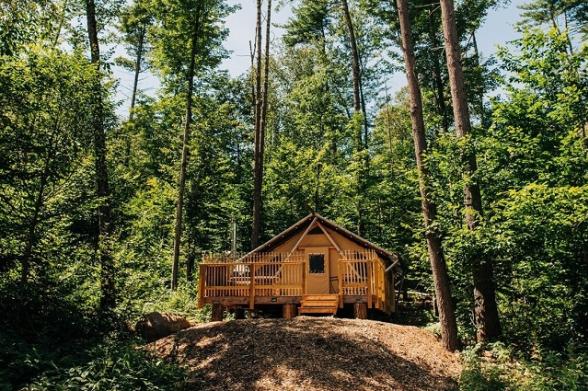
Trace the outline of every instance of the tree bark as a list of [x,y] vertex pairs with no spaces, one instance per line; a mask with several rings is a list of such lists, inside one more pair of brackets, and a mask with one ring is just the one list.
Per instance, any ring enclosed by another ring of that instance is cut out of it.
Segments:
[[352,67],[353,91],[354,111],[360,113],[361,109],[360,82],[360,72],[359,57],[354,29],[351,16],[349,9],[347,0],[341,0],[341,3],[343,10],[345,20],[348,31],[351,49],[352,59],[351,57]]
[[197,11],[193,34],[191,40],[191,46],[190,63],[187,71],[186,80],[188,88],[186,99],[186,110],[184,128],[181,163],[178,186],[178,194],[176,204],[174,243],[172,265],[172,270],[171,289],[176,291],[178,283],[179,260],[182,234],[183,224],[183,207],[188,159],[190,137],[192,121],[192,99],[194,83],[195,65],[197,50],[201,8],[200,2]]
[[[481,89],[480,93],[479,100],[480,122],[482,127],[485,127],[484,98],[484,89]],[[476,65],[479,69],[480,65],[480,57],[477,42],[475,31],[472,31],[472,42],[474,50],[474,56]]]
[[[446,59],[448,70],[457,138],[465,138],[471,131],[470,117],[464,83],[464,78],[460,58],[460,51],[454,13],[453,0],[440,0],[441,6],[443,31],[444,35]],[[493,275],[493,266],[490,260],[474,256],[472,270],[473,276],[476,325],[478,342],[484,342],[496,339],[501,333],[496,302]],[[476,229],[479,223],[477,218],[482,216],[482,203],[479,185],[471,180],[477,169],[477,165],[475,153],[466,152],[463,157],[465,168],[464,177],[466,181],[464,189],[465,222],[470,230]]]
[[261,89],[262,53],[261,47],[262,43],[261,22],[261,12],[262,0],[257,0],[257,17],[256,42],[257,56],[256,69],[255,114],[254,144],[254,179],[253,202],[253,215],[251,239],[251,248],[257,247],[261,231],[262,203],[263,157],[262,158],[263,134],[261,123],[262,113],[262,102],[263,98]]
[[[361,81],[360,58],[352,19],[347,0],[341,0],[341,6],[343,10],[344,17],[348,32],[351,50],[352,79],[353,83],[353,95],[354,115],[359,114],[363,116],[361,94]],[[363,213],[360,200],[356,206],[357,212],[358,224],[357,228],[358,234],[362,235],[364,230],[363,223]],[[362,132],[361,127],[357,128],[355,137],[357,145],[357,151],[360,152],[364,149],[364,144],[362,138]],[[358,189],[357,190],[360,195],[363,191],[363,182],[361,173],[358,173],[357,184]],[[367,166],[367,159],[365,159],[366,168]],[[365,122],[361,122],[365,125]]]
[[[137,46],[137,52],[134,70],[134,77],[132,91],[131,102],[129,112],[129,121],[132,121],[134,117],[134,110],[136,102],[136,98],[138,87],[139,76],[141,72],[141,67],[143,60],[143,53],[144,41],[146,32],[144,26],[141,26],[140,28]],[[126,137],[125,164],[127,167],[129,166],[131,150],[131,139],[129,134],[127,134]]]
[[[101,81],[97,80],[94,90],[93,125],[93,134],[96,186],[96,192],[101,201],[98,210],[98,255],[101,268],[101,296],[100,307],[103,312],[108,312],[116,305],[115,277],[115,270],[112,256],[111,241],[112,228],[111,223],[111,201],[106,156],[106,137],[104,127],[104,111]],[[97,71],[100,72],[100,55],[95,5],[94,0],[86,0],[86,8],[87,26],[91,57],[91,63],[95,65]]]
[[132,92],[130,108],[129,115],[129,119],[132,120],[134,114],[133,110],[135,106],[136,102],[136,97],[138,88],[138,84],[139,76],[141,72],[141,67],[143,60],[143,53],[144,41],[146,32],[144,26],[141,26],[140,28],[137,46],[137,53],[134,70],[134,78]]
[[421,198],[421,205],[429,258],[431,266],[439,312],[439,318],[441,326],[442,341],[445,348],[450,351],[456,350],[459,344],[457,336],[457,329],[454,311],[449,285],[449,278],[443,253],[441,239],[438,231],[434,224],[436,212],[435,205],[430,201],[428,193],[428,171],[423,160],[426,153],[427,147],[425,136],[425,128],[422,110],[422,97],[416,74],[416,62],[411,41],[411,28],[408,13],[408,5],[407,0],[397,0],[397,9],[400,22],[402,45],[410,98],[410,111],[413,137]]
[[436,52],[437,48],[439,48],[440,44],[437,38],[434,24],[432,22],[433,13],[432,12],[428,15],[430,16],[429,25],[429,39],[432,47],[431,58],[432,56],[434,79],[436,90],[436,99],[438,111],[442,119],[442,126],[445,133],[447,133],[449,128],[449,122],[446,103],[444,96],[444,87],[441,69],[440,60]]

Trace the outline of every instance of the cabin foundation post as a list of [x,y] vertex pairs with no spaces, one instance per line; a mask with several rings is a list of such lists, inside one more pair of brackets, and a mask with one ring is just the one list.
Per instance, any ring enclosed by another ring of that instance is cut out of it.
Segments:
[[367,319],[367,304],[365,303],[355,303],[354,306],[354,317],[357,319]]
[[219,303],[214,303],[213,302],[212,307],[211,321],[222,321],[224,317],[224,307]]
[[282,314],[284,319],[289,320],[295,317],[297,312],[296,304],[290,303],[286,303],[288,304],[283,304],[282,310]]

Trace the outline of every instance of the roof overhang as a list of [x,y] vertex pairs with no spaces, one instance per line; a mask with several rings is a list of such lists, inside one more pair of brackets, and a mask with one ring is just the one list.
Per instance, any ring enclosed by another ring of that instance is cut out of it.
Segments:
[[388,270],[394,268],[400,269],[400,262],[398,256],[369,241],[316,213],[311,213],[300,220],[268,241],[257,247],[247,254],[248,255],[257,252],[270,251],[276,246],[310,225],[313,221],[317,221],[324,226],[327,227],[367,249],[374,250],[388,265]]

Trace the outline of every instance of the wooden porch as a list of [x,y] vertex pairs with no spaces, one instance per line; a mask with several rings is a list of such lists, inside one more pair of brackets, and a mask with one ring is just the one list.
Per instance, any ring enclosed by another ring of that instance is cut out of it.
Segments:
[[226,308],[246,308],[253,309],[258,305],[298,305],[300,313],[320,313],[333,314],[346,304],[365,304],[366,308],[373,308],[386,312],[390,312],[388,297],[391,293],[385,280],[385,267],[374,251],[340,251],[331,268],[331,275],[327,274],[328,291],[317,292],[312,286],[315,276],[309,268],[309,258],[307,253],[299,250],[287,253],[275,252],[260,252],[243,255],[229,254],[211,254],[203,258],[199,270],[199,290],[198,303],[200,307],[208,303],[221,305]]

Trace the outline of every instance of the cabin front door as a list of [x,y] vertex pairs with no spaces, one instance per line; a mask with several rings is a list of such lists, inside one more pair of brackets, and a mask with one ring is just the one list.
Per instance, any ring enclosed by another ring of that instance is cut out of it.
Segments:
[[329,294],[329,248],[325,247],[305,247],[306,262],[305,273],[306,273],[305,284],[305,294]]

